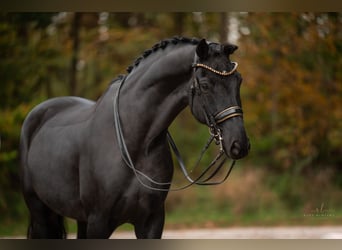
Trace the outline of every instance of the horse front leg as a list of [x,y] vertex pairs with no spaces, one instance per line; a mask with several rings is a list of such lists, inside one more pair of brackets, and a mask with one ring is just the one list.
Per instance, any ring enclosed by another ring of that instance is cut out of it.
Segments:
[[77,221],[77,239],[86,239],[87,237],[87,222],[81,221]]
[[109,220],[109,216],[97,215],[93,215],[88,217],[87,232],[87,238],[90,239],[108,239],[111,235],[114,230],[112,226],[110,226]]
[[165,212],[163,208],[159,211],[149,215],[146,219],[143,219],[134,225],[135,233],[136,237],[139,239],[160,239],[162,236],[164,226],[165,216]]

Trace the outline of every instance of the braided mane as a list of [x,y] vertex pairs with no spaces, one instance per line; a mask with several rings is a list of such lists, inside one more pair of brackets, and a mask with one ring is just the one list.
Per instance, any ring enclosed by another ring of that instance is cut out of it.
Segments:
[[127,68],[127,72],[130,73],[133,69],[134,68],[138,66],[142,60],[146,58],[151,54],[154,52],[158,51],[160,49],[165,49],[168,45],[172,44],[175,45],[179,43],[193,44],[194,45],[198,44],[200,40],[196,38],[177,37],[173,37],[173,38],[162,40],[156,44],[150,49],[147,50],[142,53],[142,55],[135,60],[134,63]]

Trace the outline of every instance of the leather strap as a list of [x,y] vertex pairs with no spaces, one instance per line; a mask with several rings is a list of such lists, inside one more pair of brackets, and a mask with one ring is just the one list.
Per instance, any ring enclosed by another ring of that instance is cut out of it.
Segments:
[[243,116],[243,112],[241,107],[237,106],[233,106],[226,109],[225,109],[214,116],[215,120],[217,124],[221,123],[226,120],[236,116]]

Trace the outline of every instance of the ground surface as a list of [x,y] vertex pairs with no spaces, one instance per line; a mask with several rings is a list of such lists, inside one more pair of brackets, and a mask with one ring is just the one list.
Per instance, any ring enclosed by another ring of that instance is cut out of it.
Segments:
[[[165,239],[342,239],[342,226],[320,226],[318,227],[236,227],[230,228],[208,229],[193,229],[171,230],[164,230],[163,237]],[[136,238],[132,230],[128,232],[116,232],[112,235],[111,239],[132,239]],[[24,236],[19,236],[17,237],[0,237],[1,238],[18,238],[16,239],[24,238]],[[75,235],[69,235],[68,238],[75,238]]]
[[[342,226],[338,227],[332,227],[325,227],[262,227],[240,228],[205,229],[195,229],[173,230],[165,230],[163,234],[163,239],[342,239]],[[119,238],[124,238],[129,239],[135,237],[133,232],[117,232],[112,235],[112,239]]]

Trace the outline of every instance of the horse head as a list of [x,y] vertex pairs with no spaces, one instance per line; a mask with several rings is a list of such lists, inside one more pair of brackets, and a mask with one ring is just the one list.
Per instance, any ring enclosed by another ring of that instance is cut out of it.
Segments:
[[189,100],[191,111],[195,118],[200,122],[209,126],[211,132],[215,138],[217,143],[221,145],[222,149],[229,157],[235,160],[245,157],[248,153],[250,148],[250,144],[244,128],[242,106],[240,96],[240,86],[242,82],[242,77],[237,71],[237,63],[230,61],[230,56],[238,47],[234,45],[230,44],[207,43],[203,38],[197,46],[192,67],[193,67],[193,76],[191,80]]

